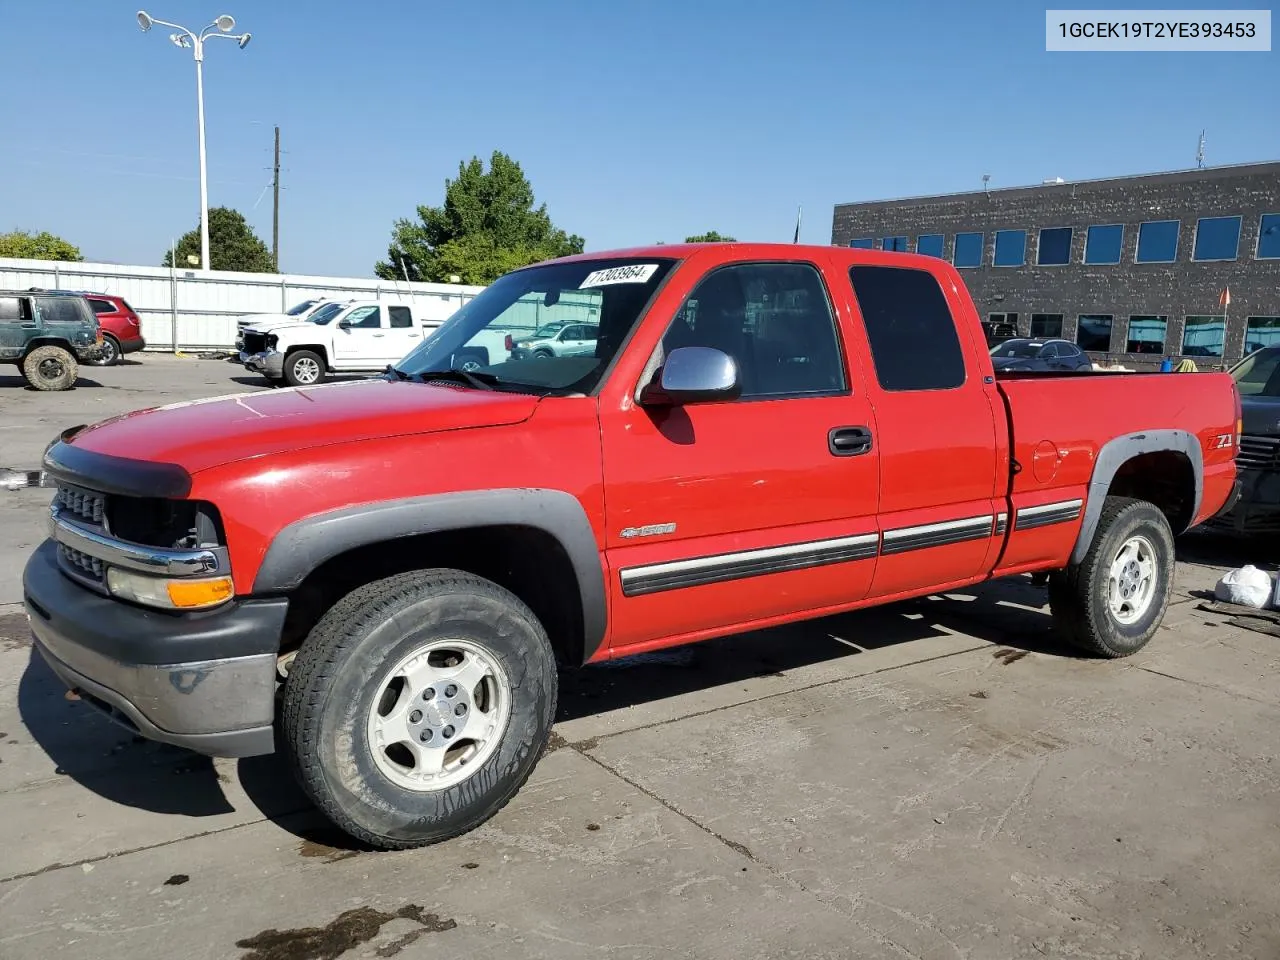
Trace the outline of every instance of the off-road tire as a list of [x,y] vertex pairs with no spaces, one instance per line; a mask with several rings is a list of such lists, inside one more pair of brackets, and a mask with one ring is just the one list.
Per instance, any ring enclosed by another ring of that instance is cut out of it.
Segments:
[[[285,381],[291,386],[315,386],[323,383],[326,377],[326,366],[323,358],[313,351],[304,349],[290,352],[284,361],[283,372]],[[295,371],[299,364],[308,362],[315,363],[317,373],[314,380],[299,379]]]
[[99,367],[112,366],[119,362],[122,355],[122,349],[120,344],[113,335],[103,334],[103,349],[96,358],[87,361],[90,365]]
[[[23,360],[21,366],[24,378],[34,389],[44,392],[65,391],[73,388],[78,377],[78,364],[73,354],[61,347],[53,345],[45,345],[34,348]],[[58,373],[51,375],[40,368],[49,364],[54,361],[58,366]]]
[[[1052,574],[1049,583],[1050,607],[1058,632],[1069,643],[1092,654],[1108,658],[1126,657],[1142,649],[1161,625],[1172,591],[1175,562],[1174,539],[1167,517],[1150,502],[1122,497],[1106,497],[1092,543],[1081,563]],[[1112,561],[1130,538],[1139,535],[1144,537],[1155,550],[1155,592],[1144,614],[1132,624],[1122,623],[1113,615],[1108,600],[1108,584]]]
[[[283,699],[282,739],[294,772],[305,793],[334,824],[363,843],[381,849],[407,849],[443,841],[474,829],[498,812],[524,784],[547,745],[557,701],[558,682],[553,651],[543,627],[528,607],[510,592],[487,580],[454,569],[423,569],[393,576],[358,588],[330,609],[306,638],[290,668]],[[367,722],[383,675],[417,647],[437,639],[463,639],[481,647],[499,661],[509,680],[510,717],[496,747],[468,778],[436,791],[411,791],[396,784],[378,769],[369,744]]]

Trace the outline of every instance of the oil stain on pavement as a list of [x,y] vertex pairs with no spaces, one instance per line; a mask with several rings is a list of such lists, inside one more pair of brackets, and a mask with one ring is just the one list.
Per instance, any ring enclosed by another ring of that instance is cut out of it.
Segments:
[[269,929],[254,936],[237,941],[236,946],[248,951],[240,960],[335,960],[349,950],[373,940],[385,924],[397,919],[406,919],[418,924],[417,928],[377,949],[377,957],[390,958],[425,935],[455,929],[457,921],[426,912],[421,906],[409,904],[391,913],[383,912],[366,906],[345,911],[325,926],[283,930]]

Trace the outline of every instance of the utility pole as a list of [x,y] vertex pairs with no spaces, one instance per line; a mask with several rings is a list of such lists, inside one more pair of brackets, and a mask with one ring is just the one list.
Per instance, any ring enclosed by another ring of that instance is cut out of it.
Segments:
[[280,129],[278,125],[274,127],[274,163],[273,186],[273,218],[272,251],[274,269],[278,273],[280,272],[279,249],[279,201],[280,179]]

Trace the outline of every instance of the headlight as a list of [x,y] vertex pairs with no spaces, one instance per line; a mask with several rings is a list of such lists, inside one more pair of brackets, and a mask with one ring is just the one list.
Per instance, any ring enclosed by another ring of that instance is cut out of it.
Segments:
[[116,568],[108,568],[106,580],[108,588],[114,596],[148,606],[172,610],[190,610],[210,608],[224,603],[233,596],[235,590],[230,576],[197,579],[185,578],[160,578]]
[[278,337],[274,334],[269,334],[266,338],[265,342],[267,347],[270,349],[275,349],[278,342]]

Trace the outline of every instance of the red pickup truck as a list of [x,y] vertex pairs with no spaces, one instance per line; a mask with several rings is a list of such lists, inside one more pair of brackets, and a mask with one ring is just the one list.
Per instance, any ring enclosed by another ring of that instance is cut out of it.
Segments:
[[[1239,400],[1229,375],[994,374],[978,316],[957,272],[941,259],[793,244],[660,246],[574,257],[524,268],[500,278],[381,378],[167,405],[65,432],[45,453],[45,469],[57,481],[49,538],[29,559],[23,583],[35,644],[57,673],[84,698],[142,735],[217,756],[271,753],[276,732],[305,791],[338,826],[376,848],[409,848],[469,831],[501,808],[526,780],[548,741],[557,698],[557,661],[575,665],[957,588],[998,577],[1046,572],[1052,612],[1065,637],[1096,656],[1121,657],[1140,650],[1158,628],[1170,596],[1176,534],[1227,509],[1234,499]],[[519,357],[493,352],[508,337],[555,319],[597,325],[595,345],[571,356]],[[488,365],[458,364],[480,344],[490,350]]]

